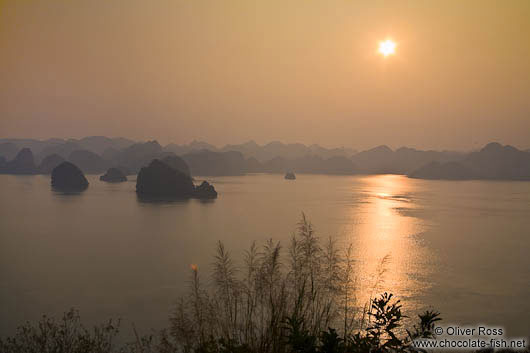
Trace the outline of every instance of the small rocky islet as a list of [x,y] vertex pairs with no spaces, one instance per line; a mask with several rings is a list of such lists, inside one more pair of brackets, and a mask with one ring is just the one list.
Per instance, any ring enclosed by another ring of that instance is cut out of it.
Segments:
[[217,198],[218,194],[214,187],[206,181],[203,181],[199,186],[195,187],[195,197],[201,199],[213,199]]
[[105,182],[114,183],[124,182],[127,181],[127,178],[123,171],[117,168],[109,168],[105,174],[101,176],[100,175],[100,180]]
[[284,177],[287,180],[295,180],[296,178],[295,174],[293,173],[295,172],[287,172]]

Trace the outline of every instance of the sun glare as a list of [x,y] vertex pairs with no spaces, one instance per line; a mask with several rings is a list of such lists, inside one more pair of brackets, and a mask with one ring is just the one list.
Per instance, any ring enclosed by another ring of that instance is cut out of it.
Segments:
[[395,42],[389,39],[384,40],[386,41],[381,41],[379,44],[378,52],[384,56],[385,57],[395,54],[396,44]]

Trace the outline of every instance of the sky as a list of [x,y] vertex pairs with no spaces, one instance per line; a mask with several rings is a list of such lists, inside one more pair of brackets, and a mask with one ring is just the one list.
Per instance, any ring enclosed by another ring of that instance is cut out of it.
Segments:
[[[0,0],[0,137],[48,138],[52,137],[75,138],[92,135],[121,136],[141,140],[156,139],[162,143],[186,143],[196,139],[219,145],[253,140],[264,143],[275,140],[357,148],[367,148],[382,144],[397,147],[404,145],[424,149],[475,149],[492,140],[522,148],[530,148],[530,1],[448,0],[441,1],[267,0]],[[385,58],[377,52],[378,42],[391,38],[397,44],[396,53]]]

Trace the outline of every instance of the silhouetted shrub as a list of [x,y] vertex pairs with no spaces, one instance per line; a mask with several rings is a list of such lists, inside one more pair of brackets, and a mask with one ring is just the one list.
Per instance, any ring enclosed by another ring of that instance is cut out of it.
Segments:
[[118,333],[119,321],[114,323],[111,319],[105,324],[94,327],[90,332],[81,324],[78,312],[72,309],[64,314],[63,318],[59,321],[43,316],[41,320],[36,324],[27,323],[19,328],[14,336],[0,341],[0,352],[13,353],[60,353],[64,352],[81,353],[104,353],[117,352],[117,348],[115,348],[114,341]]

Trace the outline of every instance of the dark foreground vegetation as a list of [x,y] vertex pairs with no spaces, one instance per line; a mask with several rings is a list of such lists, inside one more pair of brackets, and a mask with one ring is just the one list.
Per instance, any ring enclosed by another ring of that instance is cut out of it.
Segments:
[[[254,245],[245,253],[242,266],[237,267],[222,243],[218,243],[211,277],[207,282],[200,276],[197,266],[191,265],[189,292],[178,301],[167,329],[153,335],[143,336],[133,329],[135,339],[125,344],[117,343],[120,321],[110,321],[89,330],[82,325],[77,311],[71,309],[59,321],[44,317],[36,324],[29,323],[19,328],[14,336],[0,340],[0,352],[87,352],[105,353],[116,352],[147,353],[155,352],[214,353],[270,353],[297,352],[301,353],[416,352],[411,343],[416,339],[436,339],[434,332],[435,324],[441,319],[438,312],[429,310],[406,322],[400,301],[391,294],[385,293],[370,298],[369,303],[360,307],[356,305],[352,250],[351,245],[342,253],[331,239],[324,242],[318,239],[304,215],[285,252],[279,244],[269,240],[261,249]],[[384,272],[385,262],[384,258],[373,283],[374,292]]]

